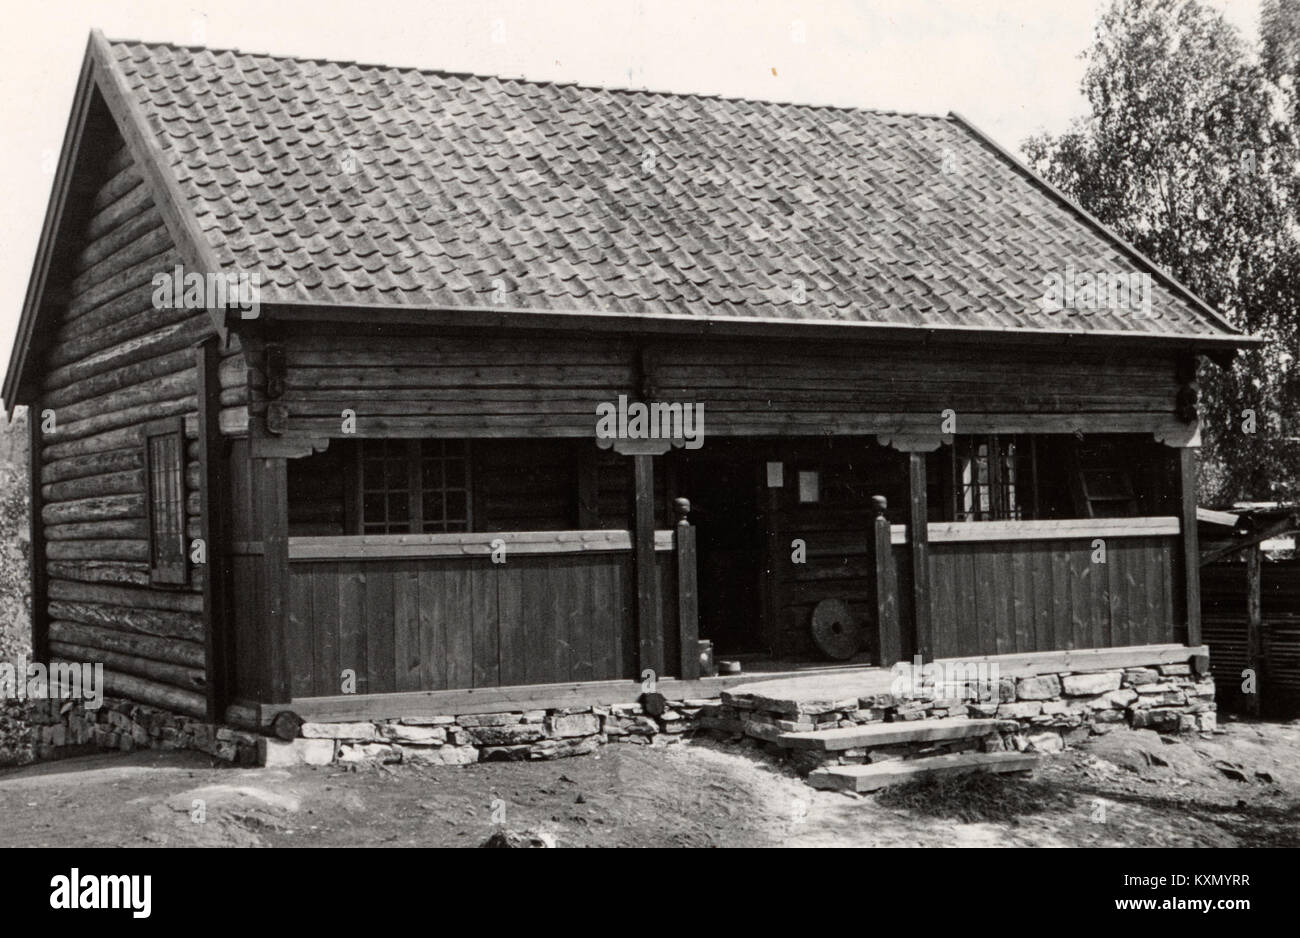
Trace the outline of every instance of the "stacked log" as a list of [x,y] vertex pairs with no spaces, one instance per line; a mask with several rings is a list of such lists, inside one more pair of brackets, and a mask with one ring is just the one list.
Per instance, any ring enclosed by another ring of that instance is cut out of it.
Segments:
[[66,303],[45,356],[41,398],[34,408],[35,417],[52,410],[55,424],[41,433],[40,476],[51,659],[104,664],[106,693],[197,717],[206,711],[201,576],[191,576],[185,587],[151,587],[143,444],[143,425],[162,417],[182,415],[187,439],[186,531],[198,536],[198,379],[194,344],[213,329],[206,310],[154,308],[152,278],[182,262],[141,174],[120,141],[91,200],[89,218],[76,245]]

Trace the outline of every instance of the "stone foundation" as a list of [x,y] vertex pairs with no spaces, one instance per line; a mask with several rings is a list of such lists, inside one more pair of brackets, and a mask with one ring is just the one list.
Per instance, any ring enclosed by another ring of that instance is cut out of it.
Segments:
[[242,765],[258,765],[261,735],[205,722],[127,700],[105,697],[100,708],[87,709],[81,701],[31,701],[27,703],[34,755],[39,760],[103,750],[133,751],[138,749],[191,750],[205,753],[221,761]]
[[715,699],[666,701],[652,716],[640,703],[498,713],[396,718],[391,720],[342,723],[303,723],[298,740],[264,740],[264,757],[266,765],[347,763],[368,761],[431,765],[460,765],[482,761],[542,761],[587,754],[606,744],[661,746],[675,744],[697,727],[699,713],[719,702]]
[[[1189,663],[1165,664],[1088,672],[1052,672],[999,678],[995,698],[972,695],[948,699],[878,693],[860,697],[829,696],[785,699],[763,695],[761,683],[721,693],[721,703],[701,713],[700,727],[751,737],[769,743],[771,751],[785,755],[804,773],[825,764],[858,764],[885,759],[910,758],[974,750],[1057,752],[1092,735],[1107,733],[1119,724],[1167,733],[1214,731],[1216,724],[1214,680],[1208,675],[1195,676]],[[779,735],[885,722],[901,722],[945,718],[999,719],[996,731],[984,737],[893,746],[825,752],[777,747]]]
[[[1122,724],[1168,733],[1215,730],[1214,683],[1209,675],[1195,675],[1188,662],[1098,671],[1021,674],[1000,678],[994,695],[944,699],[875,693],[853,696],[854,674],[845,674],[843,696],[782,698],[765,696],[762,682],[722,691],[719,698],[680,700],[647,699],[645,703],[479,714],[414,717],[347,723],[303,723],[299,738],[288,741],[208,723],[125,700],[107,699],[99,710],[86,710],[80,701],[30,702],[33,750],[37,759],[102,749],[131,750],[143,748],[197,750],[225,762],[244,765],[330,764],[368,762],[458,766],[481,761],[540,761],[587,754],[606,744],[671,746],[698,729],[757,740],[793,760],[803,772],[828,763],[849,764],[977,749],[1053,752]],[[984,737],[830,753],[782,748],[774,743],[779,735],[866,724],[961,717],[1000,720],[996,732]],[[879,671],[865,686],[881,684]]]

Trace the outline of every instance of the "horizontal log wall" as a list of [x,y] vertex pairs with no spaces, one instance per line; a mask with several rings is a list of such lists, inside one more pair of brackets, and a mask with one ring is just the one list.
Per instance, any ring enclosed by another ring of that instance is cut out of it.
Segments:
[[477,337],[357,334],[316,331],[286,337],[286,402],[293,431],[338,437],[343,408],[356,411],[358,436],[529,437],[594,435],[595,407],[625,393],[636,399],[644,387],[655,400],[704,403],[706,435],[878,434],[904,424],[937,431],[940,412],[950,407],[958,411],[959,433],[1022,425],[1027,432],[1068,431],[1076,424],[1089,431],[1138,432],[1179,425],[1175,419],[1176,372],[1173,355],[1062,349],[893,345],[802,344],[696,338],[649,346],[614,337],[491,334]]
[[66,303],[45,356],[41,393],[33,414],[52,410],[56,426],[42,435],[40,483],[48,591],[49,647],[53,658],[104,663],[109,693],[196,716],[205,714],[201,567],[194,570],[185,589],[151,589],[142,446],[144,424],[159,417],[184,416],[187,441],[187,534],[199,537],[196,342],[212,331],[207,312],[153,308],[151,277],[181,263],[161,217],[126,150],[120,147],[103,168],[105,179],[93,196],[90,217],[76,249]]

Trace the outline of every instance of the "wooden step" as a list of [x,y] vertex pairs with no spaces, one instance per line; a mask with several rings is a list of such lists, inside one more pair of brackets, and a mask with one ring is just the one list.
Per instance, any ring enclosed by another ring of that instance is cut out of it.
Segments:
[[866,724],[817,731],[784,733],[776,737],[777,744],[785,748],[836,751],[915,742],[920,743],[991,735],[1002,720],[990,719],[953,718],[899,722]]
[[812,787],[820,789],[868,792],[915,778],[939,774],[957,774],[980,771],[996,773],[1004,773],[1031,770],[1036,764],[1036,755],[1016,752],[996,752],[992,753],[964,753],[862,765],[825,767],[814,770],[806,779]]

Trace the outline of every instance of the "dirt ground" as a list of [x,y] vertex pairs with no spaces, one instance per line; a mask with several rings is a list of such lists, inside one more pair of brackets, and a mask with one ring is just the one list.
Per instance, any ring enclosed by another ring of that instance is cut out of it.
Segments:
[[1226,722],[1221,735],[1172,739],[1147,731],[1118,730],[1067,753],[1045,756],[1030,781],[1001,776],[995,784],[1027,786],[1034,795],[1011,816],[989,819],[954,817],[945,798],[915,797],[910,808],[886,806],[879,797],[815,791],[747,743],[697,741],[655,750],[613,744],[593,755],[546,763],[493,763],[459,767],[241,769],[214,766],[205,757],[188,753],[102,754],[0,771],[0,842],[6,846],[479,846],[500,828],[535,831],[560,846],[1300,846],[1300,720],[1289,724]]

